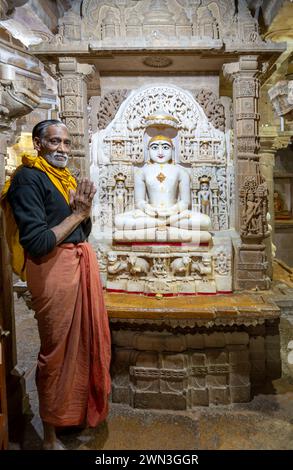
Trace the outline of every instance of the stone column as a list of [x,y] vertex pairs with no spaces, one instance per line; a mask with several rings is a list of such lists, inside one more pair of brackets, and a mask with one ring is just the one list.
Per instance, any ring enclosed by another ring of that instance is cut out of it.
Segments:
[[[21,55],[18,49],[13,49],[10,43],[6,43],[4,50],[10,50],[11,56],[3,55],[14,60],[13,66],[8,63],[1,62],[0,67],[0,191],[5,183],[5,166],[7,155],[7,145],[11,145],[16,137],[17,119],[29,113],[37,107],[40,101],[40,88],[43,82],[36,60],[34,72],[31,71],[33,60],[31,56],[26,57],[24,50]],[[13,295],[12,270],[10,264],[10,257],[5,238],[5,225],[2,211],[0,209],[0,325],[3,330],[10,333],[5,338],[4,345],[8,410],[10,432],[16,429],[14,421],[22,416],[26,402],[24,374],[19,371],[17,364],[15,322]],[[21,64],[21,68],[15,65],[17,58]],[[0,53],[3,51],[1,45]]]
[[271,222],[272,228],[274,224],[274,197],[273,199],[274,185],[273,177],[275,162],[275,155],[276,151],[275,144],[275,136],[264,136],[264,135],[260,137],[260,149],[259,156],[260,170],[262,175],[265,179],[268,187],[268,208],[271,218]]
[[273,258],[272,247],[274,231],[274,183],[273,177],[275,161],[275,154],[276,150],[274,146],[275,136],[266,136],[262,135],[260,138],[260,151],[259,156],[260,170],[262,175],[265,179],[268,187],[268,211],[270,215],[269,226],[270,224],[270,235],[265,241],[266,251],[268,263],[268,270],[267,274],[272,280],[273,270],[273,265],[272,267]]
[[67,127],[70,133],[72,142],[71,163],[72,170],[81,176],[89,175],[89,150],[88,127],[87,98],[87,82],[94,69],[91,65],[78,63],[76,59],[72,57],[60,57],[57,71],[58,91],[60,99],[60,117]]
[[236,251],[235,289],[250,289],[254,288],[265,289],[269,288],[269,279],[267,275],[267,264],[264,240],[269,234],[266,217],[268,208],[268,191],[265,181],[260,172],[259,155],[259,137],[258,133],[259,123],[258,105],[259,93],[259,82],[258,78],[259,70],[258,57],[253,55],[240,56],[238,63],[224,64],[224,72],[233,82],[234,138],[235,166],[236,176],[235,180],[236,200],[236,217],[235,226],[241,237],[241,242]]

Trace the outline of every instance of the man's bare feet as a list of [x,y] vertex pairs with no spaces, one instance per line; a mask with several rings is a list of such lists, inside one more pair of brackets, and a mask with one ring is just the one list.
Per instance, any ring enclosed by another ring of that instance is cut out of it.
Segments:
[[60,440],[57,439],[56,435],[55,426],[46,422],[43,422],[44,433],[44,437],[43,446],[42,445],[43,450],[66,450],[66,449]]
[[44,441],[43,444],[42,449],[45,450],[66,450],[66,449],[62,443],[62,442],[57,439],[56,440],[52,442],[48,441]]

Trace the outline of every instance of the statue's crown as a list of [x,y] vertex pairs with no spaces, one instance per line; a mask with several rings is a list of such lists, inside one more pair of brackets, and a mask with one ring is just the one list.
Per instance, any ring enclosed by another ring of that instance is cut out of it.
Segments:
[[169,142],[173,147],[173,143],[171,138],[167,136],[159,134],[160,135],[157,135],[153,137],[149,140],[148,146],[152,145],[150,144],[156,141],[165,141]]
[[126,176],[121,173],[119,173],[114,176],[114,177],[116,181],[116,182],[121,181],[125,182],[124,181],[126,180]]
[[168,127],[172,127],[176,129],[178,128],[178,121],[176,118],[169,114],[162,111],[158,111],[158,112],[148,116],[145,119],[147,127],[150,126],[154,126],[158,127],[159,126]]
[[179,121],[173,116],[164,111],[160,110],[146,117],[145,118],[145,122],[146,132],[151,138],[159,134],[163,131],[164,136],[168,136],[169,138],[173,138],[177,135],[179,127]]
[[210,181],[210,178],[206,176],[202,176],[199,181],[201,182],[199,183],[208,183],[209,185]]

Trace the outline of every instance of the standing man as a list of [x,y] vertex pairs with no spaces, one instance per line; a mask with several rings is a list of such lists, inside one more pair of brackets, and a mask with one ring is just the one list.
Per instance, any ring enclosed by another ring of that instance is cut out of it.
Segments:
[[32,132],[33,144],[38,153],[38,157],[24,156],[22,162],[6,185],[1,196],[1,203],[6,217],[7,239],[12,255],[12,264],[15,271],[24,278],[24,265],[28,287],[32,295],[32,304],[36,314],[41,344],[38,359],[36,378],[39,400],[40,413],[44,429],[43,449],[63,449],[56,437],[55,427],[87,424],[94,427],[107,416],[110,387],[110,336],[96,256],[90,245],[85,241],[91,230],[90,211],[96,189],[89,180],[83,179],[78,185],[66,167],[71,143],[67,128],[61,121],[48,120],[37,123]]

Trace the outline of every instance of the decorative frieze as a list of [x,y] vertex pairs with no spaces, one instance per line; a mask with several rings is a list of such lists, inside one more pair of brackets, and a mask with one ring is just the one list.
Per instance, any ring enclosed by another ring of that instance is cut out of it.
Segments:
[[184,5],[174,0],[170,1],[162,0],[143,0],[139,2],[117,2],[113,0],[108,0],[102,3],[97,0],[82,1],[80,16],[73,8],[65,13],[59,22],[59,29],[53,41],[57,44],[71,42],[90,40],[105,42],[121,41],[125,42],[131,38],[135,41],[145,38],[161,39],[170,38],[180,38],[215,41],[222,40],[226,42],[231,46],[237,43],[245,43],[257,44],[262,42],[258,32],[258,23],[252,16],[245,1],[236,6],[233,0],[219,1],[205,0],[188,5]]

